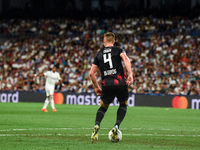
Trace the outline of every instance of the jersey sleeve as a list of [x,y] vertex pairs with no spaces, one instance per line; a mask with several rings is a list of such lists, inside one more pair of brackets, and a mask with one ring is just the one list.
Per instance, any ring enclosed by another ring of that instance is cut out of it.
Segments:
[[99,67],[98,55],[96,55],[94,60],[93,64],[97,65]]
[[61,80],[60,74],[58,72],[58,80]]
[[126,51],[124,49],[120,49],[120,55],[122,52],[126,54]]
[[44,72],[44,76],[48,76],[49,75],[49,71],[45,71],[47,72]]

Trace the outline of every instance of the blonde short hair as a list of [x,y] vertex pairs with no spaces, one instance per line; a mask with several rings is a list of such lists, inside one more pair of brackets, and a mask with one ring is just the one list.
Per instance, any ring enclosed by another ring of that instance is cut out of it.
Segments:
[[107,42],[114,42],[115,38],[115,37],[114,33],[110,32],[108,32],[104,34],[104,37]]

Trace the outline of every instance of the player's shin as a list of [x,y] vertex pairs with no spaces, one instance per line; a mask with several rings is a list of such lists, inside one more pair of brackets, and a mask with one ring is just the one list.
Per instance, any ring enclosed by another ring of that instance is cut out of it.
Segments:
[[106,111],[107,111],[107,109],[103,107],[100,107],[97,111],[95,123],[95,125],[99,125],[100,127],[100,124],[104,116]]
[[52,109],[55,109],[53,98],[52,94],[50,97],[49,95],[49,99]]
[[49,101],[48,97],[47,97],[44,103],[43,109],[46,109],[49,103]]
[[117,126],[119,128],[120,125],[124,118],[126,114],[127,109],[127,105],[125,104],[120,104],[120,105],[117,112],[117,118],[115,126]]

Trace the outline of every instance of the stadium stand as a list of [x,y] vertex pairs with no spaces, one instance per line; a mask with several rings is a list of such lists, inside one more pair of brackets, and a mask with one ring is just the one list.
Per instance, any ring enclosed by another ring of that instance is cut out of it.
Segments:
[[[44,78],[29,78],[29,74],[40,73],[49,69],[52,64],[57,66],[65,85],[64,87],[56,86],[57,90],[70,93],[88,93],[93,92],[92,83],[89,78],[89,71],[95,55],[99,49],[103,47],[102,36],[105,32],[110,31],[117,34],[116,45],[125,49],[132,63],[134,75],[134,84],[129,88],[129,92],[135,93],[146,94],[193,95],[200,94],[200,61],[199,57],[200,53],[200,39],[199,35],[200,27],[200,16],[192,19],[176,16],[168,19],[149,16],[145,17],[106,19],[100,19],[87,17],[84,21],[71,19],[39,19],[35,20],[23,19],[4,19],[0,20],[0,50],[0,91],[11,91],[15,90],[22,91],[35,91],[44,92]],[[98,81],[100,82],[100,75],[98,72]]]

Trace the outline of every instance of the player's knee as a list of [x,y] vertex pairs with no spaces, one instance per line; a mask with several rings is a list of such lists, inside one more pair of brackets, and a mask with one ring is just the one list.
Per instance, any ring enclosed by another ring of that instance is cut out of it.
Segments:
[[105,104],[101,99],[100,103],[100,107],[102,107],[106,109],[107,110],[109,106],[109,104]]
[[120,105],[122,104],[126,104],[127,106],[127,99],[126,101],[120,102],[119,101]]
[[107,110],[109,106],[102,106]]
[[104,103],[101,105],[99,105],[107,110],[109,106],[109,104],[104,104]]
[[100,107],[99,110],[105,113],[107,110],[106,108],[102,107]]
[[51,94],[48,99],[51,100],[53,99],[53,96]]
[[119,107],[122,108],[127,109],[127,104],[123,103],[122,104],[121,103]]

